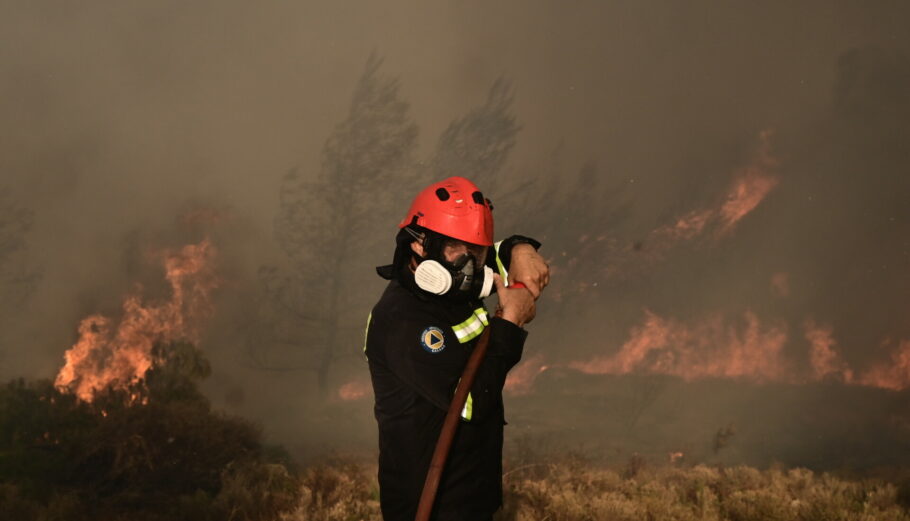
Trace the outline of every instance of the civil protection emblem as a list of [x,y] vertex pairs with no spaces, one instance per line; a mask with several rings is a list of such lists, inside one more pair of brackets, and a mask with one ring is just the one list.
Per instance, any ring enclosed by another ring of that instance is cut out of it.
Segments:
[[443,330],[432,326],[425,329],[421,334],[420,339],[422,347],[428,352],[433,353],[441,352],[445,347]]

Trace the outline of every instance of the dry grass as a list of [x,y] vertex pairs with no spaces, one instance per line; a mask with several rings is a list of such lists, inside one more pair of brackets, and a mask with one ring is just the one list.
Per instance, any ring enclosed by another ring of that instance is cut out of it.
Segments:
[[372,520],[381,521],[378,488],[375,466],[352,463],[317,464],[305,470],[301,477],[303,484],[300,504],[293,512],[282,517],[282,521],[339,521]]
[[[745,466],[725,468],[703,466],[650,468],[636,465],[620,469],[599,468],[577,461],[568,460],[557,463],[530,464],[507,471],[504,477],[505,505],[495,518],[499,521],[702,520],[760,521],[871,521],[910,520],[910,514],[899,499],[898,486],[879,480],[849,480],[804,469],[781,469],[759,470]],[[302,500],[295,512],[284,517],[285,521],[331,521],[380,520],[375,465],[346,463],[314,466],[305,471]]]

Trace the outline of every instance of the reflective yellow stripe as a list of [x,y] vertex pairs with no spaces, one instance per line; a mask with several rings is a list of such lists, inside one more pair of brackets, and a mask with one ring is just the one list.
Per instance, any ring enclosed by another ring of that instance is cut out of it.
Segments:
[[500,258],[499,253],[500,247],[503,241],[499,241],[494,244],[495,256],[496,263],[499,273],[503,280],[504,285],[508,286],[508,272],[504,266]]
[[473,315],[463,322],[452,327],[455,334],[460,343],[465,343],[471,340],[481,334],[485,326],[489,324],[487,313],[485,309],[481,307],[474,310]]
[[461,413],[462,418],[467,421],[471,421],[472,417],[473,407],[473,402],[471,393],[469,392],[466,400],[465,405]]
[[364,339],[363,352],[366,359],[367,339],[368,333],[371,320],[371,311],[368,317],[364,334]]

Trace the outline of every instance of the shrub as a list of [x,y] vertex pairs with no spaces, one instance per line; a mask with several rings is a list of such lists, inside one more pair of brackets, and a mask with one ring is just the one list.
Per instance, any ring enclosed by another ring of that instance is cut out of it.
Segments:
[[[87,404],[54,388],[50,381],[11,381],[0,389],[0,512],[17,512],[11,519],[30,520],[129,519],[133,521],[181,520],[249,520],[274,519],[278,513],[294,509],[300,493],[299,482],[283,465],[267,460],[258,429],[248,422],[211,411],[210,405],[196,387],[196,381],[208,374],[208,364],[192,345],[180,344],[157,348],[161,364],[149,373],[143,385],[124,391],[106,391]],[[147,399],[137,401],[137,393]]]
[[371,520],[380,521],[378,486],[375,476],[375,468],[357,464],[336,462],[335,464],[322,463],[306,469],[302,476],[302,491],[300,503],[293,513],[282,518],[286,521],[364,521]]

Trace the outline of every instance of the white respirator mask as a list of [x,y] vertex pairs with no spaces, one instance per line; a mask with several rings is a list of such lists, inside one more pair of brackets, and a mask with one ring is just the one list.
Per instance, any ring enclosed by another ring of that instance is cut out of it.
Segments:
[[489,267],[484,265],[477,270],[475,257],[468,253],[462,255],[452,263],[428,259],[421,260],[414,273],[415,281],[419,288],[432,294],[437,295],[451,297],[457,300],[463,300],[482,299],[488,297],[492,292],[494,284],[494,271]]

